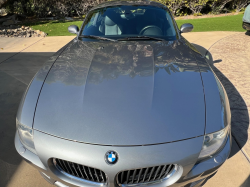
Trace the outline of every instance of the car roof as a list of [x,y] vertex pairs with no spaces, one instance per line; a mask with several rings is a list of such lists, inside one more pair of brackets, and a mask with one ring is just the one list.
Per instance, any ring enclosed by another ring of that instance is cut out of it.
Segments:
[[163,4],[158,2],[147,0],[122,0],[118,1],[110,1],[99,4],[91,9],[92,10],[96,9],[101,8],[112,6],[127,5],[148,5],[157,7],[166,9],[168,7]]

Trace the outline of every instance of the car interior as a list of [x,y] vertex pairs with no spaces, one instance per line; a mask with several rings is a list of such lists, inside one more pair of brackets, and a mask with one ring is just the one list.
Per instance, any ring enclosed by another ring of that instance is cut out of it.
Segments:
[[82,34],[86,35],[90,35],[89,32],[93,35],[102,36],[114,36],[125,35],[132,36],[130,35],[136,36],[140,35],[161,36],[175,36],[175,31],[173,25],[172,19],[170,15],[167,11],[160,9],[161,10],[152,8],[142,9],[131,9],[127,8],[122,10],[118,8],[110,8],[103,13],[97,12],[93,13],[91,18],[85,26]]

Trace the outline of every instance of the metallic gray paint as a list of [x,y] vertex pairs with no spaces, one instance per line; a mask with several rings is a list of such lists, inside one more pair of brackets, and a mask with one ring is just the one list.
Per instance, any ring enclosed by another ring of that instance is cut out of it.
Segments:
[[190,32],[193,30],[193,25],[188,23],[181,25],[180,29],[181,33],[185,33]]
[[78,34],[79,30],[78,26],[74,25],[70,25],[68,28],[68,31],[73,34]]
[[199,65],[199,67],[203,67],[203,71],[201,71],[202,80],[204,88],[206,105],[206,129],[205,133],[207,134],[215,132],[220,130],[227,126],[227,125],[231,125],[231,115],[229,101],[225,90],[222,84],[209,65],[206,61],[205,57],[204,57],[197,53],[194,53],[196,60]]
[[[206,133],[210,133],[223,129],[230,121],[230,113],[228,100],[223,87],[218,91],[219,80],[216,82],[215,76],[205,59],[186,41],[182,39],[178,41],[161,44],[161,42],[139,42],[143,44],[136,42],[124,42],[118,46],[118,50],[114,47],[118,43],[112,43],[102,42],[98,46],[96,42],[88,42],[76,41],[72,42],[64,53],[59,58],[54,65],[45,83],[45,87],[60,84],[63,89],[69,88],[69,96],[71,96],[71,88],[77,88],[82,94],[87,84],[94,91],[103,84],[116,81],[118,85],[123,82],[125,77],[132,81],[144,82],[148,81],[148,85],[143,87],[148,87],[148,96],[149,100],[143,99],[149,108],[151,106],[149,102],[160,100],[159,97],[152,97],[154,89],[159,89],[152,86],[159,81],[164,81],[165,77],[167,81],[171,76],[184,75],[190,73],[199,80],[197,72],[201,71],[203,85],[206,96]],[[17,118],[21,123],[27,126],[32,127],[34,111],[36,107],[36,102],[43,82],[50,68],[58,56],[58,52],[36,75],[24,96],[22,100],[18,111]],[[40,130],[58,136],[58,134],[49,132],[45,128],[51,128],[57,131],[56,127],[52,126],[49,120],[53,120],[54,116],[47,118],[45,126],[39,129],[39,125],[34,127]],[[59,134],[61,137],[86,142],[103,144],[106,142],[92,142],[77,138],[72,134],[71,136],[67,135]],[[113,63],[115,68],[120,68],[120,70],[107,69],[109,64],[102,64],[97,61],[105,57],[109,63]],[[129,60],[145,61],[147,66],[143,67],[140,63],[137,68],[130,64]],[[54,103],[60,98],[49,93],[48,97],[51,101],[47,107]],[[166,139],[156,142],[143,142],[143,144],[154,143],[159,143],[176,140],[179,138],[173,138],[174,134],[171,139]],[[99,72],[101,76],[111,76],[112,80],[95,79]],[[132,69],[136,77],[135,79],[129,77],[128,72],[126,76],[126,71],[130,72]],[[128,67],[125,62],[119,65],[118,60],[127,60]],[[93,93],[97,95],[86,95],[91,98],[98,97],[98,93]],[[151,47],[152,51],[149,51],[139,47],[147,47]],[[197,131],[193,136],[198,136],[204,134]],[[122,55],[121,50],[126,48],[126,54]],[[89,69],[92,77],[87,80]],[[112,59],[110,53],[116,53],[114,59]],[[84,63],[76,63],[77,59],[81,59]],[[173,73],[172,68],[176,69],[181,72]],[[167,100],[164,96],[160,95],[163,102]],[[61,94],[56,94],[67,97],[63,90]],[[179,139],[189,138],[193,135],[180,138]],[[201,128],[204,123],[202,121],[199,125]],[[222,114],[226,114],[227,117],[224,119]],[[72,124],[70,125],[65,125],[72,129]],[[97,85],[93,81],[100,81]],[[84,94],[78,96],[83,99]],[[81,115],[79,110],[75,114]],[[194,87],[199,83],[190,85]],[[67,112],[72,113],[73,105],[71,110]],[[192,93],[186,93],[191,97]],[[83,110],[84,106],[78,106]],[[43,113],[37,115],[43,117]],[[108,142],[110,146],[114,143]],[[93,64],[90,70],[90,68],[93,59]],[[118,77],[113,77],[112,73]],[[42,93],[41,98],[45,98]],[[57,113],[56,108],[53,113]],[[174,102],[178,103],[177,98]],[[166,119],[168,116],[162,116]],[[133,50],[138,47],[137,51]],[[145,110],[148,108],[141,107]],[[189,47],[194,51],[190,51]],[[194,63],[198,62],[198,66]],[[108,101],[112,102],[112,98]],[[95,68],[98,70],[95,73]],[[199,86],[196,87],[199,91]],[[155,93],[160,93],[160,90]],[[142,77],[144,73],[146,76]],[[202,103],[200,97],[200,104]],[[45,113],[47,109],[45,106]],[[84,51],[87,55],[83,54]]]
[[[123,170],[136,168],[145,166],[145,167],[157,165],[161,164],[176,163],[182,166],[183,170],[181,178],[177,182],[172,185],[172,187],[179,187],[207,177],[217,171],[220,166],[224,163],[230,153],[231,143],[231,136],[229,136],[226,144],[220,152],[208,159],[196,164],[197,159],[201,148],[203,137],[200,137],[178,142],[149,146],[129,147],[111,147],[121,154],[121,163],[113,166],[107,165],[104,159],[98,159],[103,156],[104,153],[111,148],[110,146],[89,145],[61,139],[36,131],[35,132],[35,145],[37,150],[38,156],[32,153],[28,149],[24,153],[20,153],[18,148],[22,146],[17,132],[15,139],[15,145],[18,153],[41,172],[49,176],[51,183],[58,181],[69,186],[82,186],[91,187],[90,183],[84,184],[76,180],[67,177],[58,171],[53,165],[51,157],[55,157],[75,162],[80,164],[89,165],[97,168],[101,168],[108,176],[111,181],[108,185],[110,187],[115,187],[115,177],[117,173]],[[152,186],[157,187],[167,186],[161,183]],[[137,158],[130,154],[131,152],[136,153]],[[94,155],[91,158],[88,154]],[[155,159],[151,159],[153,154]],[[219,156],[221,159],[216,160]],[[169,150],[171,150],[171,154],[169,154]]]
[[[55,63],[47,77],[41,92],[35,114],[34,129],[56,136],[80,142],[105,145],[141,145],[171,142],[203,135],[205,126],[205,109],[202,83],[198,66],[189,48],[180,41],[168,42],[87,42],[79,41],[72,44],[68,49],[64,51]],[[184,65],[188,70],[182,69]]]
[[[51,164],[51,166],[49,166],[48,160],[53,157],[76,162],[76,163],[84,165],[93,167],[99,169],[101,168],[107,175],[109,180],[109,185],[113,187],[115,180],[115,176],[121,171],[136,168],[146,167],[164,164],[168,164],[173,163],[181,165],[183,168],[183,177],[187,174],[194,165],[199,155],[200,149],[202,145],[202,141],[203,137],[196,138],[180,142],[173,143],[148,146],[119,147],[112,147],[113,150],[119,153],[119,160],[116,164],[111,166],[107,164],[103,158],[104,155],[111,147],[107,146],[92,145],[74,142],[74,141],[63,140],[37,131],[34,132],[36,150],[42,162],[46,168],[50,168],[52,172],[56,172],[55,174],[60,178],[63,174],[58,174],[56,169],[55,171]],[[68,179],[68,183],[76,184],[73,180]],[[154,156],[154,159],[152,159],[152,152]],[[171,154],[169,154],[169,150],[171,150]]]
[[44,64],[42,69],[36,73],[36,74],[30,83],[20,102],[17,114],[17,118],[19,122],[20,123],[29,127],[33,127],[33,118],[35,111],[38,98],[41,89],[48,72],[55,61],[62,52],[64,50],[69,46],[71,42],[65,46],[57,52]]

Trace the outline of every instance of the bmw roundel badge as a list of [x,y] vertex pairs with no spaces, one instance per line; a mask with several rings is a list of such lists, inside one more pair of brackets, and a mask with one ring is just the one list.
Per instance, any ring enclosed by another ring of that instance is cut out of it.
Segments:
[[112,165],[116,163],[117,163],[118,159],[118,154],[114,151],[108,151],[105,155],[105,162],[106,160],[107,164]]

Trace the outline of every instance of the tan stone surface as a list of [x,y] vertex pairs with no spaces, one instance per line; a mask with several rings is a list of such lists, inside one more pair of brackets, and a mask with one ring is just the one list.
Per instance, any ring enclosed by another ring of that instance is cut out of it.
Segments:
[[33,44],[40,40],[42,40],[45,38],[38,38],[40,37],[32,38],[2,38],[1,36],[0,41],[0,55],[1,55],[0,59],[0,63],[6,60],[14,55],[19,52],[29,47]]
[[15,172],[12,176],[9,181],[11,181],[5,186],[8,187],[53,187],[54,185],[49,184],[39,173],[36,169],[24,161],[22,161],[18,167],[15,171]]
[[62,47],[75,38],[75,36],[58,36],[56,37],[46,37],[42,40],[36,43],[30,47],[24,50],[23,52],[56,52]]
[[220,31],[217,31],[213,32],[194,32],[181,34],[190,42],[193,43],[200,45],[206,49],[208,49],[215,43],[224,38],[228,36],[232,36],[232,35],[240,33],[240,32],[221,31]]
[[36,42],[40,40],[46,39],[44,38],[35,37],[33,38],[0,38],[0,53],[15,52],[19,52],[35,43]]

